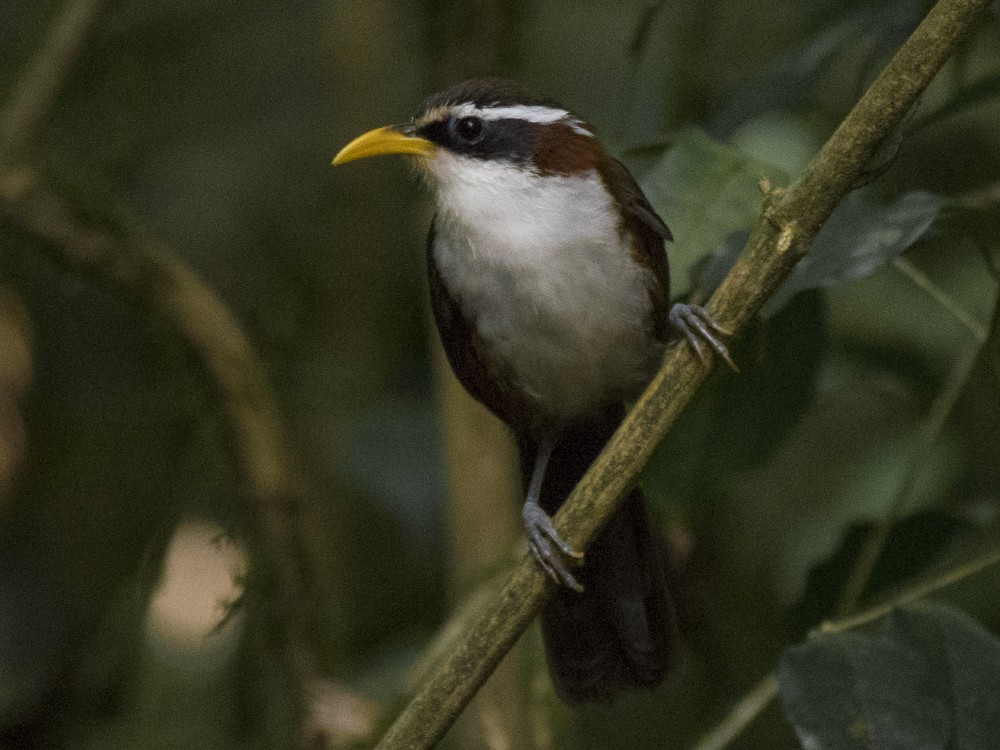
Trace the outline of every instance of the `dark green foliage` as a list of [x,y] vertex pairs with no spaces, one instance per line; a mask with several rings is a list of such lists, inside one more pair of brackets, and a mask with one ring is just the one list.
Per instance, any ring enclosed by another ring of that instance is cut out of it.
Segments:
[[940,605],[924,604],[897,611],[868,632],[851,632],[819,637],[785,652],[779,671],[782,704],[804,747],[843,750],[873,747],[888,750],[926,749],[973,750],[995,748],[1000,719],[1000,645],[996,638],[958,610]]

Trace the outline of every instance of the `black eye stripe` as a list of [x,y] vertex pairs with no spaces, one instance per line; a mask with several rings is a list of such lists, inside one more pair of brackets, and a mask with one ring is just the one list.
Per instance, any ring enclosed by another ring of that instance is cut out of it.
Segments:
[[439,145],[447,145],[448,139],[447,122],[444,120],[437,120],[423,124],[416,130],[416,134]]
[[[415,133],[453,153],[479,159],[516,162],[521,163],[531,160],[534,146],[534,124],[522,119],[512,118],[489,120],[474,116],[455,117],[450,116],[427,122],[416,128]],[[476,120],[480,131],[474,138],[463,137],[459,131],[459,122],[467,119]]]

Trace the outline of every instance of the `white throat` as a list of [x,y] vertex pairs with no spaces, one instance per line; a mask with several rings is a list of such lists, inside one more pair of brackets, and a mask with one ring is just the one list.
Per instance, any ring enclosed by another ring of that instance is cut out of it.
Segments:
[[595,172],[578,175],[542,175],[512,163],[471,158],[440,151],[425,164],[437,192],[436,238],[432,250],[441,277],[489,349],[489,359],[535,401],[546,420],[558,422],[580,417],[596,405],[618,401],[635,394],[657,367],[662,349],[650,334],[652,274],[633,260],[609,194]]

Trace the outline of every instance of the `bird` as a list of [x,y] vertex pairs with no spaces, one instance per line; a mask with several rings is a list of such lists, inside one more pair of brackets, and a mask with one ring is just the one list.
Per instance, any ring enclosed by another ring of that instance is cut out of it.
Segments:
[[670,302],[670,277],[665,243],[672,240],[671,231],[650,204],[630,171],[603,148],[592,126],[549,98],[536,96],[505,79],[476,79],[458,83],[427,98],[410,122],[370,130],[345,145],[333,159],[334,166],[382,154],[406,154],[432,190],[436,210],[428,234],[426,259],[433,316],[450,366],[467,391],[510,427],[518,446],[525,488],[522,517],[531,553],[543,571],[558,584],[540,616],[548,666],[557,693],[566,703],[605,702],[628,689],[656,687],[664,678],[675,654],[677,619],[667,588],[663,541],[653,528],[640,487],[633,487],[583,554],[563,541],[551,519],[624,418],[626,404],[638,396],[657,371],[668,345],[680,337],[688,341],[706,364],[714,352],[734,367],[724,340],[729,334],[701,305]]

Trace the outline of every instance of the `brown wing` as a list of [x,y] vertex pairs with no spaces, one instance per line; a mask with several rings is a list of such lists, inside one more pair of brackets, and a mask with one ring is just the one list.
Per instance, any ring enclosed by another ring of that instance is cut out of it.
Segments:
[[471,322],[464,313],[460,301],[451,295],[434,260],[435,225],[433,220],[427,239],[427,261],[430,299],[435,322],[448,360],[458,380],[473,397],[511,427],[528,425],[533,422],[532,409],[504,374],[500,363],[489,361],[487,350]]
[[616,197],[623,216],[623,227],[632,239],[632,255],[635,261],[652,272],[654,281],[649,291],[652,302],[651,323],[655,335],[662,340],[666,340],[671,332],[668,317],[670,302],[670,277],[665,242],[672,240],[671,232],[649,203],[630,171],[618,160],[608,157],[601,165],[600,171],[612,195]]

